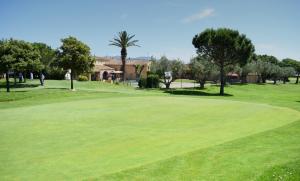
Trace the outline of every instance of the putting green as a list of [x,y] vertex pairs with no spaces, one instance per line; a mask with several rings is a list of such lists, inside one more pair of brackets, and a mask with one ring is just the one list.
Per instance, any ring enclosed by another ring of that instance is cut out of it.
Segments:
[[0,176],[5,179],[37,180],[74,179],[89,179],[154,162],[195,150],[212,146],[251,135],[280,127],[298,120],[300,113],[291,109],[261,104],[248,103],[235,101],[166,96],[154,97],[136,97],[106,98],[90,100],[83,100],[7,109],[0,111],[1,118],[0,123]]

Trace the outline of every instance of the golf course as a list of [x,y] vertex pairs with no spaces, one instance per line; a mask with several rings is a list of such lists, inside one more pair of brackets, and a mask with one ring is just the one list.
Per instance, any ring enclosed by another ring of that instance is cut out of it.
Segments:
[[0,92],[0,180],[300,180],[300,86],[292,83],[274,85],[268,84],[245,84],[233,85],[226,87],[226,96],[218,96],[218,86],[211,85],[204,89],[193,88],[164,90],[160,89],[138,89],[125,85],[119,85],[97,82],[75,82],[75,91],[69,91],[69,81],[63,81],[47,80],[44,87],[40,86],[38,81],[28,81],[12,89],[10,93],[4,92],[4,80]]

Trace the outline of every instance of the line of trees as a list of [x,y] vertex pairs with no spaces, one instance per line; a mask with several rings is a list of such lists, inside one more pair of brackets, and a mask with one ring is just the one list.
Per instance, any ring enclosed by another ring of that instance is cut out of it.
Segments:
[[63,79],[66,71],[71,70],[71,89],[74,89],[73,82],[74,77],[82,73],[86,72],[90,72],[94,65],[94,59],[91,54],[90,49],[88,46],[75,38],[71,36],[61,40],[62,44],[61,47],[56,50],[53,49],[49,46],[43,43],[32,43],[21,40],[10,39],[0,40],[0,74],[5,74],[6,80],[6,88],[7,92],[10,92],[10,75],[13,75],[16,85],[16,80],[17,74],[24,76],[24,81],[26,81],[26,75],[34,73],[39,77],[41,85],[44,86],[44,73],[48,78],[55,79]]
[[297,75],[296,83],[299,83],[300,66],[300,62],[290,59],[286,59],[279,61],[275,56],[261,55],[255,55],[255,50],[254,46],[248,38],[244,35],[239,33],[238,31],[225,28],[221,28],[217,29],[207,29],[194,37],[192,43],[197,51],[198,57],[191,60],[190,65],[192,74],[195,80],[199,82],[202,88],[204,87],[205,81],[209,78],[213,80],[219,72],[220,82],[220,95],[224,95],[224,87],[226,83],[226,76],[228,72],[234,72],[239,74],[242,79],[242,82],[246,82],[248,73],[255,73],[259,76],[258,83],[261,81],[265,83],[267,79],[272,79],[276,85],[277,80],[282,80],[285,84],[289,77]]

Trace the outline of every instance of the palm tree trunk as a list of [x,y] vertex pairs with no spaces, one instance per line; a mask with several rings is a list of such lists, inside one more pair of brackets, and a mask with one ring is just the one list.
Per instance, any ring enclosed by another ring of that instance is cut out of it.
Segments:
[[125,81],[126,77],[126,62],[127,52],[126,48],[122,48],[121,50],[121,54],[122,66],[121,70],[122,69],[121,71],[123,71],[123,81]]

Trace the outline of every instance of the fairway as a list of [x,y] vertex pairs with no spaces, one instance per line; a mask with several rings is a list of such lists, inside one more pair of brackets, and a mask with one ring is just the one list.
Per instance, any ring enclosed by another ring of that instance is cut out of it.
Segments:
[[[44,104],[15,107],[0,110],[1,119],[0,124],[0,143],[1,147],[0,154],[0,178],[7,180],[51,180],[114,179],[118,180],[133,176],[141,179],[157,176],[152,169],[154,164],[164,165],[163,160],[179,157],[184,157],[198,150],[203,150],[211,148],[215,149],[219,145],[248,137],[252,135],[257,135],[289,125],[299,120],[300,115],[298,111],[285,107],[274,106],[261,103],[252,103],[212,98],[201,98],[190,96],[166,96],[158,93],[150,94],[128,89],[127,93],[131,93],[135,96],[126,95],[120,96],[115,92],[104,97],[86,98],[46,103]],[[225,149],[215,158],[208,158],[213,162],[226,153]],[[149,165],[150,173],[135,168],[147,167]],[[180,172],[179,171],[168,176],[176,178]],[[235,173],[220,173],[220,176],[229,176]],[[167,163],[164,168],[169,168],[171,163]],[[129,170],[129,173],[122,174],[124,170]],[[159,168],[157,172],[163,178]],[[176,168],[177,164],[170,166]]]

